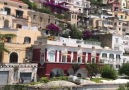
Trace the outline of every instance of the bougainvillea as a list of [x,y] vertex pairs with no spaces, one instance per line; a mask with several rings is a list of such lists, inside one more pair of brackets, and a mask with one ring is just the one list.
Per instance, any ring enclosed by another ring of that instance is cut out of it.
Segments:
[[86,39],[87,39],[91,38],[92,34],[90,31],[86,30],[83,32],[83,38]]
[[48,25],[47,26],[46,28],[51,31],[55,32],[59,32],[60,31],[59,27],[52,23]]

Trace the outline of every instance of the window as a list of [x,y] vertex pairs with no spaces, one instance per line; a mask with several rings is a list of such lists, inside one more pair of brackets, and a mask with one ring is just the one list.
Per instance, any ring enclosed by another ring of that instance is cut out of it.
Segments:
[[31,38],[29,37],[25,37],[24,39],[24,43],[31,43]]
[[14,52],[13,51],[10,55],[10,63],[18,63],[18,54]]
[[121,25],[121,22],[119,22],[119,25]]
[[120,65],[116,65],[116,68],[120,68]]
[[121,29],[122,28],[119,28],[119,32]]
[[7,15],[10,15],[11,9],[7,7],[6,6],[4,10],[7,12]]
[[78,62],[81,63],[81,57],[78,57]]
[[23,11],[17,10],[16,11],[16,17],[21,18],[23,18]]
[[66,62],[66,56],[64,54],[62,57],[62,62]]
[[22,28],[22,25],[18,24],[17,23],[16,28]]
[[102,57],[107,57],[107,55],[108,54],[104,53],[103,52]]
[[123,15],[121,15],[121,19],[123,19]]
[[109,57],[110,59],[114,59],[114,54],[110,54]]
[[116,57],[116,59],[120,59],[120,55],[117,54]]
[[6,37],[6,41],[4,42],[11,42],[11,37]]
[[51,62],[55,62],[55,51],[50,51],[49,54],[49,61]]
[[74,15],[72,15],[72,19],[74,19]]
[[92,63],[96,63],[96,59],[94,58],[92,58]]
[[19,8],[22,8],[22,6],[19,6]]
[[5,3],[4,1],[4,5],[7,5],[6,1]]
[[115,17],[117,17],[117,14],[115,14]]
[[123,3],[123,6],[125,6],[125,3]]

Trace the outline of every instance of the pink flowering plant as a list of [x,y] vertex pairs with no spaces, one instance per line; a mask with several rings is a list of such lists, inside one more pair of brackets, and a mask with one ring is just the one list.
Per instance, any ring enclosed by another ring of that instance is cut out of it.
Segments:
[[46,27],[50,32],[52,34],[57,35],[59,33],[60,29],[59,27],[52,23],[46,26],[48,27]]

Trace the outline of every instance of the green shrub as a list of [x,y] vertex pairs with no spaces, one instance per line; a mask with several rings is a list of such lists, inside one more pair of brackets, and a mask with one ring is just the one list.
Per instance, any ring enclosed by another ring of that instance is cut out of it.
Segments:
[[103,66],[101,73],[101,77],[106,78],[112,79],[116,79],[117,78],[117,74],[115,70],[109,66],[108,65],[104,65],[106,66]]
[[55,81],[60,80],[64,80],[68,81],[68,77],[66,76],[62,76],[58,77],[54,77],[49,80],[51,81]]
[[40,78],[39,82],[44,83],[50,82],[49,81],[47,77],[43,77],[41,78]]
[[128,76],[129,76],[129,63],[124,63],[126,64],[123,64],[119,70],[119,74],[124,74]]

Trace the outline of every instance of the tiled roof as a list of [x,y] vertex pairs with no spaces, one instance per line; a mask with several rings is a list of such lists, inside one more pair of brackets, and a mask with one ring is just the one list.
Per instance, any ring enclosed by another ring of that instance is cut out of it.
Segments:
[[11,1],[20,3],[25,4],[22,0],[9,0]]

